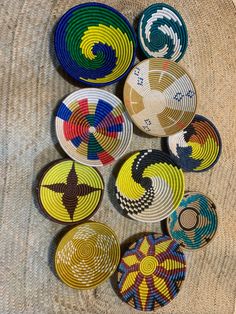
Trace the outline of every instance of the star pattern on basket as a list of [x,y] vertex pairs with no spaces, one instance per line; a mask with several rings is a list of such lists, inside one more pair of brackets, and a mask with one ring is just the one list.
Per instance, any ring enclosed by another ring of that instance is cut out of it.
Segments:
[[179,92],[175,94],[174,99],[178,101],[179,103],[181,101],[184,96],[181,92]]
[[118,286],[123,300],[138,310],[150,311],[167,304],[176,296],[179,291],[180,286],[185,277],[185,260],[183,252],[179,250],[179,244],[167,236],[159,236],[156,234],[152,234],[140,239],[129,248],[124,255],[118,269],[119,273]]
[[78,184],[78,177],[75,170],[75,163],[73,162],[71,169],[67,177],[67,183],[57,183],[46,185],[42,185],[42,186],[51,190],[54,192],[63,194],[62,198],[62,202],[68,213],[71,219],[72,221],[73,219],[74,213],[76,208],[78,204],[78,197],[85,196],[95,191],[100,191],[101,189],[90,186],[84,183],[82,184]]
[[189,90],[186,94],[187,97],[192,98],[195,94],[195,92],[191,90]]

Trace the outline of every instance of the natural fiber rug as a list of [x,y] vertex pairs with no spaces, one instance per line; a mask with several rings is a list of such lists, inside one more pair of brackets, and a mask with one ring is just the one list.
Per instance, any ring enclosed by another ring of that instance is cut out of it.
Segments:
[[[119,299],[114,288],[114,278],[94,290],[80,292],[66,286],[54,275],[53,258],[56,244],[65,228],[60,225],[50,221],[40,214],[34,196],[34,190],[38,174],[45,165],[63,155],[55,136],[53,113],[59,101],[69,93],[76,90],[78,86],[62,72],[55,60],[52,43],[52,30],[58,18],[68,9],[81,1],[43,0],[2,0],[0,7],[0,27],[1,31],[0,54],[1,69],[0,73],[1,115],[1,186],[0,281],[0,313],[103,313],[116,314],[137,312]],[[189,47],[180,63],[189,73],[195,84],[198,96],[198,113],[204,115],[214,122],[221,134],[223,146],[222,156],[216,166],[208,172],[185,174],[187,190],[198,191],[208,195],[216,204],[219,220],[219,230],[213,242],[201,250],[187,253],[187,277],[177,298],[157,313],[225,314],[233,313],[235,308],[236,278],[236,216],[235,212],[236,198],[235,184],[236,180],[235,160],[236,116],[235,106],[236,66],[235,52],[236,48],[236,11],[232,0],[165,0],[180,12],[186,23],[189,35]],[[160,231],[159,223],[152,225],[130,220],[122,216],[115,207],[113,183],[120,162],[100,169],[105,178],[106,189],[102,205],[93,218],[107,224],[114,229],[123,247],[134,240],[133,236],[146,231]],[[146,0],[128,1],[114,1],[103,1],[121,11],[132,23],[137,24],[137,18],[144,8],[152,2]],[[149,137],[135,128],[132,142],[129,151],[160,147],[160,139]],[[121,98],[124,81],[104,89],[115,92]]]

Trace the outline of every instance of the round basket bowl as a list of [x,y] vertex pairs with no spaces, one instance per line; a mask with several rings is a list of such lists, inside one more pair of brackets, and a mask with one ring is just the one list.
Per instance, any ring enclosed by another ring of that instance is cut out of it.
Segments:
[[152,311],[167,304],[176,297],[185,278],[186,272],[186,264],[185,257],[178,243],[169,237],[167,236],[159,236],[156,234],[150,234],[140,239],[129,247],[122,258],[118,268],[118,287],[120,292],[121,298],[131,306],[138,310],[147,311]]
[[167,225],[169,233],[184,249],[192,250],[201,248],[207,245],[212,239],[216,233],[218,223],[216,209],[215,204],[206,196],[200,193],[196,192],[190,192],[185,194],[183,199],[180,204],[180,205],[176,211],[174,211],[167,221]]
[[82,290],[95,288],[109,278],[115,271],[118,265],[120,258],[120,247],[119,242],[114,232],[107,225],[96,222],[87,222],[75,227],[68,232],[67,232],[58,245],[55,256],[55,268],[59,277],[64,283],[73,288]]
[[61,146],[70,157],[75,160],[86,165],[95,166],[101,166],[109,164],[118,159],[124,154],[130,143],[132,137],[133,125],[125,111],[123,104],[116,96],[106,91],[94,88],[86,88],[77,91],[69,95],[59,106],[56,117],[56,133]]
[[193,119],[196,109],[196,93],[195,88],[189,76],[181,66],[175,62],[162,58],[151,58],[143,61],[134,67],[128,76],[125,83],[124,90],[124,102],[128,112],[136,126],[146,133],[154,136],[165,137],[176,133],[185,128]]
[[104,190],[104,183],[102,178],[98,171],[91,167],[80,164],[68,159],[64,159],[51,163],[42,174],[37,187],[39,204],[44,213],[51,219],[56,222],[64,224],[74,224],[85,220],[92,216],[97,209],[98,209],[102,199]]
[[177,166],[167,154],[157,150],[143,150],[135,153],[126,160],[122,166],[118,174],[115,186],[117,200],[126,215],[133,219],[144,222],[157,222],[166,218],[179,206],[184,194],[184,178],[182,170]]
[[78,5],[72,8],[61,17],[55,29],[54,40],[54,44],[56,55],[60,64],[67,73],[76,80],[92,86],[99,86],[111,84],[117,81],[127,74],[134,63],[136,46],[136,39],[135,34],[129,22],[123,15],[113,8],[103,4],[94,2],[91,2]]
[[191,172],[198,172],[207,171],[215,165],[219,159],[221,152],[222,148],[222,144],[220,136],[218,131],[212,122],[206,118],[200,115],[196,115],[192,121],[189,126],[182,131],[174,135],[170,136],[167,140],[167,147],[172,157],[175,161],[184,171]]
[[185,24],[180,14],[172,7],[166,4],[162,3],[153,4],[146,9],[141,16],[138,28],[138,33],[139,43],[143,52],[148,58],[153,57],[158,57],[163,58],[170,59],[177,62],[184,56],[188,43],[188,38],[187,29]]

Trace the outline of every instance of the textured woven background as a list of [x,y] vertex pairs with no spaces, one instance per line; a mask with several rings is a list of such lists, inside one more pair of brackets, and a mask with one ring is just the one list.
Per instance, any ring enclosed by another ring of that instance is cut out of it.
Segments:
[[[112,314],[129,313],[138,313],[119,300],[110,280],[95,290],[80,292],[63,285],[56,277],[53,272],[52,260],[55,247],[63,227],[44,218],[40,213],[35,202],[33,190],[36,178],[41,168],[51,161],[60,157],[62,153],[57,143],[53,125],[53,113],[59,100],[79,87],[61,72],[53,55],[52,40],[52,30],[58,18],[68,9],[81,1],[65,0],[0,0],[0,23],[1,35],[0,48],[1,146],[0,150],[1,170],[0,185],[1,189],[0,278],[0,313],[108,313]],[[215,123],[222,135],[223,145],[222,157],[216,167],[204,174],[186,174],[186,189],[204,192],[216,202],[219,218],[219,231],[214,241],[205,249],[187,254],[188,269],[187,278],[181,291],[176,299],[157,313],[225,314],[233,313],[235,308],[236,278],[236,237],[235,233],[236,221],[235,160],[236,116],[235,107],[236,61],[235,57],[236,43],[236,11],[232,0],[188,0],[165,1],[176,7],[182,15],[187,25],[189,33],[189,46],[185,56],[180,62],[190,74],[196,86],[198,97],[198,113],[205,115]],[[139,223],[125,218],[114,207],[112,185],[117,165],[100,169],[106,180],[107,191],[101,207],[93,218],[108,224],[115,230],[122,244],[133,235],[148,230],[156,231],[161,230],[159,224],[151,225]],[[127,16],[131,23],[136,24],[138,15],[151,1],[144,0],[126,1],[113,1],[104,1],[113,6]],[[135,129],[130,151],[142,148],[160,148],[160,141],[156,138],[149,138]],[[121,95],[123,83],[105,89]]]

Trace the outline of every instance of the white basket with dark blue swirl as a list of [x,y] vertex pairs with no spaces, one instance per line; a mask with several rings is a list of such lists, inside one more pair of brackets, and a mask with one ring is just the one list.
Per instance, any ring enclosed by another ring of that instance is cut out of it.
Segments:
[[178,62],[183,56],[186,50],[188,43],[188,37],[186,25],[181,16],[174,8],[166,4],[162,3],[156,3],[158,4],[153,4],[144,10],[140,20],[138,29],[139,39],[140,46],[144,53],[148,57],[163,57]]

